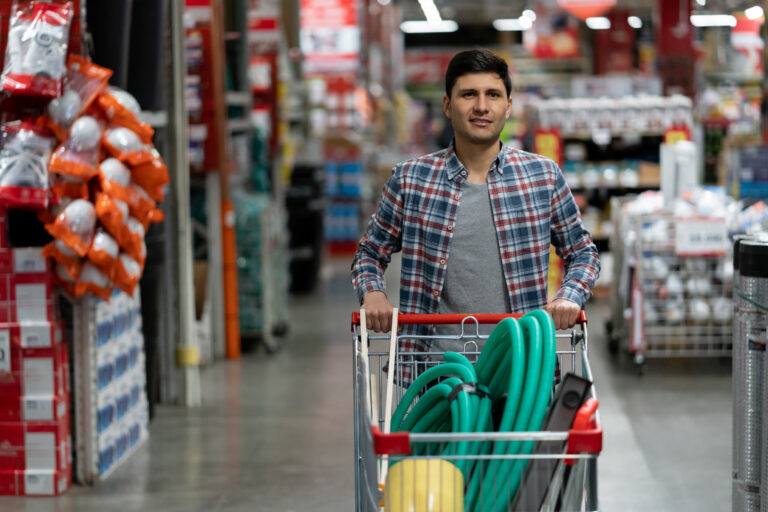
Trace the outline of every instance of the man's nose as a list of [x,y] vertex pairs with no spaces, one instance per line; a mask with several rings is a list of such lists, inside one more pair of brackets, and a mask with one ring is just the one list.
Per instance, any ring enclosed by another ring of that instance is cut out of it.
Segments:
[[486,112],[488,109],[487,105],[487,101],[484,95],[477,95],[477,99],[474,106],[475,110],[479,112]]

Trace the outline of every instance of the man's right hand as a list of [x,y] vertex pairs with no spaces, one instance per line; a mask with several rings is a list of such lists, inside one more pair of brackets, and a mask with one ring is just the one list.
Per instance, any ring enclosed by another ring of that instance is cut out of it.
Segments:
[[386,294],[380,291],[374,291],[366,294],[363,298],[361,309],[365,310],[366,314],[366,323],[368,328],[376,332],[390,332],[392,323],[392,317],[394,306],[388,300]]

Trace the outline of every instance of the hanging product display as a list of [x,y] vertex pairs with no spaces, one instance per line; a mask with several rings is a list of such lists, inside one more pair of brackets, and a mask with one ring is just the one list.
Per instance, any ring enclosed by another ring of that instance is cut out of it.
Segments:
[[30,121],[13,121],[2,125],[0,135],[0,201],[9,206],[45,208],[48,204],[49,171],[48,167],[52,149],[55,141],[52,134],[38,124]]
[[65,74],[70,25],[73,17],[72,2],[53,2],[33,1],[16,3],[11,17],[5,54],[5,64],[0,81],[0,89],[14,94],[55,98],[61,95],[61,80]]

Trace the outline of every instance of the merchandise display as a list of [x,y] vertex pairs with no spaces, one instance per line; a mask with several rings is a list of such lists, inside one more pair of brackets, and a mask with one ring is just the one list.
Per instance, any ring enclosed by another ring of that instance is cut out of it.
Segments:
[[0,201],[9,206],[46,208],[49,198],[48,190],[49,184],[49,162],[55,139],[47,130],[30,121],[13,121],[2,124],[0,136]]
[[73,17],[73,7],[71,2],[58,2],[29,1],[17,3],[11,17],[8,35],[8,41],[5,51],[5,64],[0,80],[0,89],[14,94],[55,98],[61,94],[61,81],[65,74],[70,25]]

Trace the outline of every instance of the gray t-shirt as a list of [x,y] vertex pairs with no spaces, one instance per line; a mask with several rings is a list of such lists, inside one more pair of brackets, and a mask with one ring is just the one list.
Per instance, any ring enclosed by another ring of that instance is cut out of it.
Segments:
[[[465,181],[462,185],[462,197],[459,205],[448,257],[445,279],[438,310],[442,314],[469,313],[508,313],[510,309],[509,296],[504,276],[487,184],[474,184]],[[464,351],[464,343],[453,340],[433,340],[430,351]],[[453,325],[443,326],[437,325],[436,334],[458,334],[461,329]],[[475,334],[476,330],[474,322],[465,322],[465,334]],[[480,325],[480,334],[489,334],[495,325]]]

